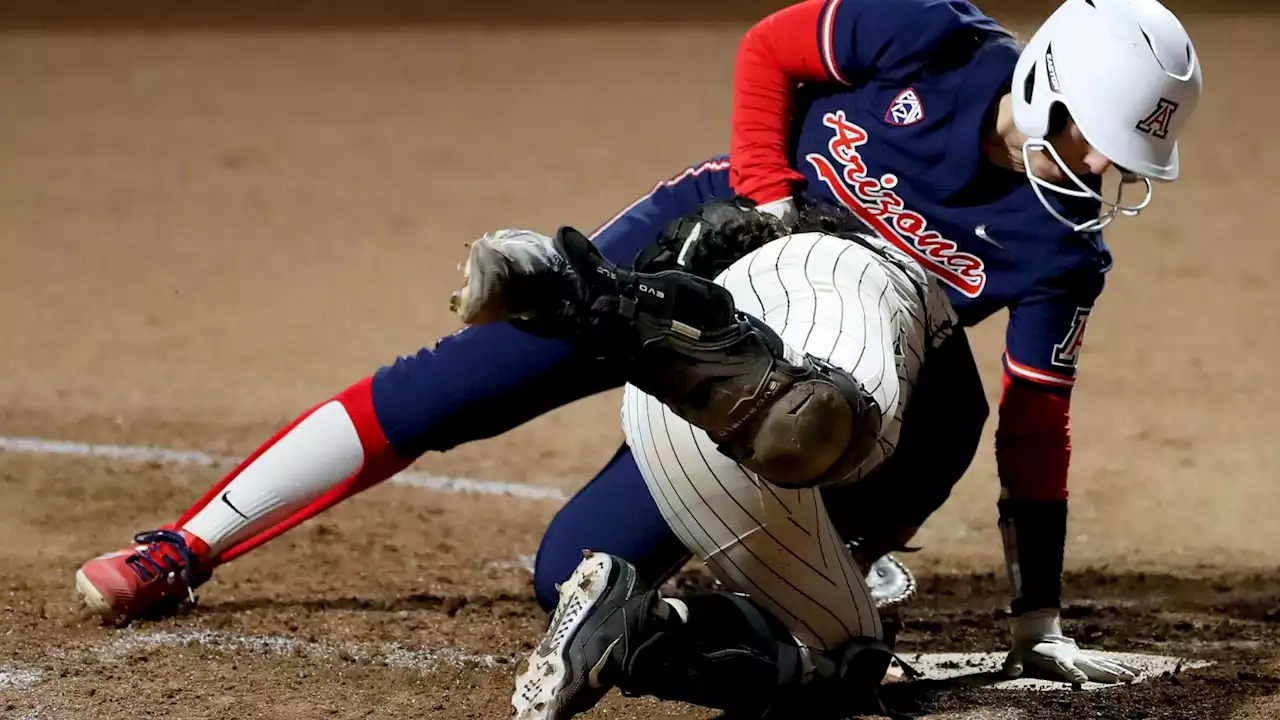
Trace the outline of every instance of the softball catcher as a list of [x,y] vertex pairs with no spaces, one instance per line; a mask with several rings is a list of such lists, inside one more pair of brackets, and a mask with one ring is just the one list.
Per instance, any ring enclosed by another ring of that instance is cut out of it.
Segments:
[[[852,214],[832,207],[811,207],[793,231],[768,214],[731,204],[715,204],[667,233],[676,261],[658,251],[626,271],[609,262],[576,230],[563,227],[554,238],[523,230],[500,231],[474,242],[465,268],[466,283],[453,299],[464,323],[509,321],[531,333],[562,337],[622,368],[627,380],[622,422],[648,488],[672,530],[714,573],[724,590],[682,598],[661,598],[622,557],[590,552],[562,588],[550,628],[519,680],[513,701],[519,720],[567,718],[592,707],[610,687],[740,713],[799,712],[834,717],[867,708],[891,658],[875,602],[826,502],[842,505],[841,518],[900,514],[901,508],[852,505],[837,489],[888,484],[941,501],[956,478],[911,478],[880,472],[897,451],[911,407],[966,414],[954,401],[966,397],[979,429],[987,408],[966,341],[939,283],[895,247],[864,232]],[[966,384],[931,387],[937,397],[918,397],[923,370],[934,365],[948,378],[969,376]]]

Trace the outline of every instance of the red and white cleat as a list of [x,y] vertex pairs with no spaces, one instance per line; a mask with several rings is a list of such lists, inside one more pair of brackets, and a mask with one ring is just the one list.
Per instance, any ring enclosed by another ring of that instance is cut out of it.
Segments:
[[76,573],[76,588],[90,609],[107,621],[120,622],[166,609],[173,603],[185,598],[195,602],[194,589],[209,579],[212,568],[202,566],[209,547],[198,538],[184,531],[162,529],[137,534],[131,547],[105,554],[85,563]]

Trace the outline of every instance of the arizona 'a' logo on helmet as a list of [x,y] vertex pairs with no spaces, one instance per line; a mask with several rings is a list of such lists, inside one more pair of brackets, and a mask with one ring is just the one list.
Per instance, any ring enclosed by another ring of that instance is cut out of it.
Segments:
[[1135,126],[1140,131],[1160,139],[1167,138],[1173,116],[1179,107],[1177,103],[1162,97],[1158,103],[1156,108]]

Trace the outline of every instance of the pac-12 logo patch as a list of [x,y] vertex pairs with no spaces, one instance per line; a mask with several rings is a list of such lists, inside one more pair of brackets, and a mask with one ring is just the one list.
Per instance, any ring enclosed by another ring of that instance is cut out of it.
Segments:
[[1137,130],[1161,139],[1166,138],[1169,132],[1173,116],[1179,107],[1177,103],[1161,97],[1155,109],[1136,125]]
[[1064,367],[1075,368],[1077,365],[1091,308],[1078,307],[1074,314],[1070,328],[1065,338],[1059,343],[1054,346],[1054,350],[1051,360],[1054,365]]
[[885,122],[891,125],[902,126],[908,126],[919,122],[925,118],[923,105],[918,93],[912,88],[908,88],[901,91],[892,102],[884,118]]

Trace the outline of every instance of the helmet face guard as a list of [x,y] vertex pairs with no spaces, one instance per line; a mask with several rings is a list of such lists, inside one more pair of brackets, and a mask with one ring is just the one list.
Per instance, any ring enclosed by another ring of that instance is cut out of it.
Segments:
[[[1077,231],[1100,230],[1120,215],[1135,216],[1151,204],[1153,181],[1173,182],[1180,172],[1177,139],[1198,102],[1202,84],[1200,65],[1188,34],[1175,16],[1156,0],[1065,0],[1030,39],[1020,56],[1014,73],[1012,93],[1015,125],[1027,138],[1022,150],[1026,171],[1038,199],[1055,218]],[[1066,110],[1087,143],[1121,170],[1121,184],[1114,198],[1105,198],[1071,171],[1049,139],[1055,111]],[[1098,201],[1104,209],[1097,218],[1082,223],[1065,219],[1044,191]],[[1031,171],[1031,156],[1044,150],[1070,181],[1068,187],[1037,178]],[[1126,204],[1123,198],[1126,185],[1142,184],[1140,202]]]
[[[1029,138],[1024,142],[1022,150],[1025,172],[1037,197],[1048,211],[1058,220],[1078,232],[1098,231],[1111,224],[1118,215],[1136,216],[1151,203],[1154,188],[1149,178],[1139,176],[1126,170],[1121,170],[1121,181],[1117,187],[1114,199],[1110,200],[1091,188],[1068,167],[1051,142],[1045,139]],[[1081,223],[1075,222],[1063,216],[1044,195],[1045,190],[1073,197],[1096,199],[1104,208],[1097,218]],[[1032,172],[1031,155],[1041,151],[1046,151],[1075,187],[1065,187],[1040,178]],[[1139,183],[1143,185],[1143,199],[1136,204],[1124,205],[1125,186]]]

